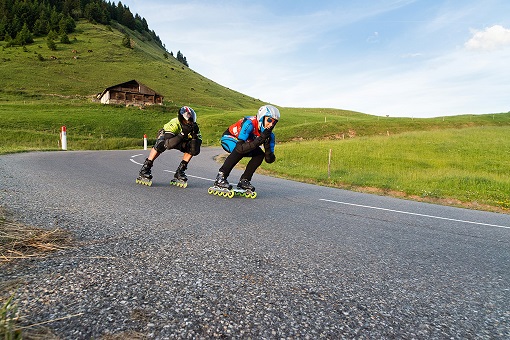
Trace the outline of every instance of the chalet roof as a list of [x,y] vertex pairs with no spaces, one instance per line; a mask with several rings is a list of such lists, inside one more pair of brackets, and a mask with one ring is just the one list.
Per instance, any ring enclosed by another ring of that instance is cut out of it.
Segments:
[[111,90],[115,90],[124,92],[129,93],[136,93],[161,96],[161,95],[157,93],[153,90],[147,86],[141,83],[136,80],[131,80],[126,82],[111,86],[105,89],[98,97],[99,99],[102,98],[105,93]]

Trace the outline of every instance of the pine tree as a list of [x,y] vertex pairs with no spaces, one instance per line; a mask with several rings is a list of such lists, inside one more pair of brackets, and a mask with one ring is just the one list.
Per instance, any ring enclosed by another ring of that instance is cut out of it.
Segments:
[[15,38],[16,44],[18,44],[24,46],[33,42],[33,38],[31,33],[28,28],[28,25],[25,23],[22,28],[21,31],[19,31]]

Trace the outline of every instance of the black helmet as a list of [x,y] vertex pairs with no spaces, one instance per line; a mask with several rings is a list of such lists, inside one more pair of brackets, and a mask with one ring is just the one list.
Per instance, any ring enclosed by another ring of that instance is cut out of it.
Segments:
[[196,115],[195,111],[191,108],[187,106],[184,106],[179,109],[178,117],[181,124],[192,122],[196,122]]

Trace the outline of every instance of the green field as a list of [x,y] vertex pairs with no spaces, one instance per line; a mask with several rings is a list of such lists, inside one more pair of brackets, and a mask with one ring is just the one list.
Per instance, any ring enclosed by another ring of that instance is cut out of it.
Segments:
[[[196,111],[206,146],[217,146],[225,128],[244,115],[253,115],[263,102],[223,87],[179,63],[156,45],[133,32],[134,49],[121,47],[123,34],[114,27],[79,22],[76,32],[70,35],[71,45],[58,44],[57,51],[50,51],[42,37],[29,46],[6,48],[0,41],[0,71],[3,77],[0,92],[0,153],[21,152],[35,150],[60,150],[59,132],[62,125],[67,126],[68,150],[130,149],[143,147],[143,134],[148,135],[150,145],[161,126],[175,116],[177,107],[190,104]],[[348,110],[288,108],[280,107],[282,117],[275,130],[278,144],[276,150],[277,161],[273,164],[263,164],[261,171],[268,171],[275,175],[325,185],[479,209],[507,212],[510,207],[509,153],[510,113],[445,117],[423,119],[380,117]],[[104,105],[97,102],[96,95],[108,87],[134,78],[165,96],[164,105],[144,108]]]

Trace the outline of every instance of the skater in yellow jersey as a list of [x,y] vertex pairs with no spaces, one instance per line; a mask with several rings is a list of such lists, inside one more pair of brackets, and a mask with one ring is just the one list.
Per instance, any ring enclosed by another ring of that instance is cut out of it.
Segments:
[[199,127],[196,121],[196,112],[190,107],[184,106],[179,109],[177,116],[164,125],[162,129],[158,133],[157,141],[151,150],[140,171],[136,182],[142,184],[151,186],[153,177],[151,171],[154,161],[163,151],[171,149],[177,149],[184,153],[182,160],[175,173],[172,183],[184,187],[187,185],[187,177],[185,172],[192,157],[200,154],[200,147],[202,142],[202,138]]

